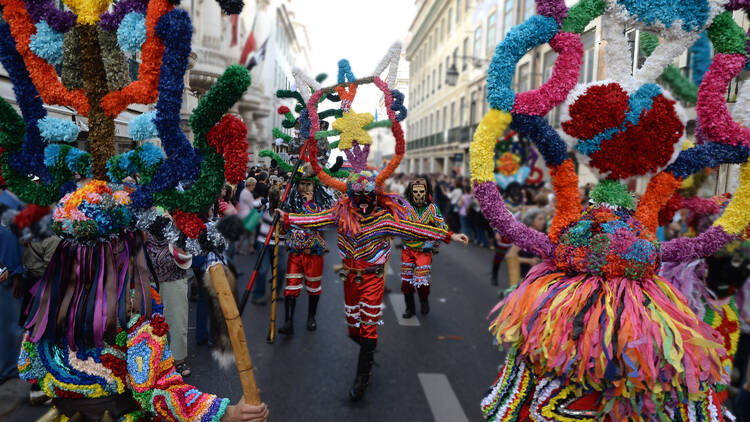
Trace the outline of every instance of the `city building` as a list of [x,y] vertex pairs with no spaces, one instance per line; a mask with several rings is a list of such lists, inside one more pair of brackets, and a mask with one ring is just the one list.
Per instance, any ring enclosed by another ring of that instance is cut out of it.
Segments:
[[[376,128],[371,131],[371,135],[373,140],[372,149],[369,159],[371,165],[379,167],[392,157],[395,147],[395,139],[388,128]],[[404,104],[409,111],[409,78],[410,72],[409,67],[409,63],[406,59],[406,54],[402,52],[399,62],[397,79],[394,88],[404,94]],[[388,119],[384,96],[381,93],[378,97],[375,115],[378,120]],[[408,125],[402,123],[402,127],[405,136],[408,140]],[[403,162],[395,172],[400,172],[405,171],[405,163]],[[409,114],[405,122],[410,120]]]

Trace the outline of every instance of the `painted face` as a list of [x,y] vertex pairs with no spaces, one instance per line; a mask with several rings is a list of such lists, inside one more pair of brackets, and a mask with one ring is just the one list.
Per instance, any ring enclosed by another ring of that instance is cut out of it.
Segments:
[[376,194],[373,192],[366,193],[366,192],[359,191],[352,194],[352,199],[355,205],[360,211],[364,215],[368,215],[374,211],[376,203]]
[[412,195],[413,201],[415,206],[423,206],[427,204],[427,193],[426,186],[420,183],[412,185]]
[[303,179],[298,182],[298,189],[300,193],[311,193],[313,192],[315,187],[315,183],[313,180],[309,180]]

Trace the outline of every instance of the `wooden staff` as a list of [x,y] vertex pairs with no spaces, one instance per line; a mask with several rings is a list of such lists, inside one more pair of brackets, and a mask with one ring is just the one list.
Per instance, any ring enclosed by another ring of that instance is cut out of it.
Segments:
[[512,287],[518,284],[521,278],[520,275],[520,262],[518,256],[506,256],[505,258],[507,266],[509,277],[509,285]]
[[218,262],[210,266],[209,273],[214,288],[217,294],[222,311],[227,324],[229,334],[235,358],[235,362],[240,379],[245,400],[248,404],[260,406],[261,402],[256,382],[254,377],[252,363],[240,314],[232,291],[227,280],[222,263]]
[[276,313],[277,291],[278,264],[279,246],[279,226],[277,225],[274,231],[274,250],[272,270],[272,277],[270,321],[270,325],[266,343],[273,344],[275,339]]

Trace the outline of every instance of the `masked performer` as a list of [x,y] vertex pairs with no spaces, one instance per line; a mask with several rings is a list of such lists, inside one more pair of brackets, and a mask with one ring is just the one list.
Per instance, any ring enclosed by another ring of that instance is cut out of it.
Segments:
[[[406,240],[458,241],[468,243],[467,236],[454,234],[443,229],[408,221],[407,205],[399,195],[384,193],[381,187],[403,158],[405,139],[399,122],[407,115],[403,105],[403,94],[390,88],[395,82],[401,45],[396,43],[378,67],[373,77],[356,81],[346,60],[339,61],[339,82],[335,87],[323,90],[316,81],[298,72],[298,88],[306,84],[312,89],[302,88],[300,93],[306,101],[306,115],[308,119],[301,124],[301,136],[307,140],[308,157],[317,157],[317,136],[340,134],[338,147],[346,153],[353,170],[345,182],[333,178],[324,172],[317,159],[309,160],[322,183],[345,194],[328,210],[311,214],[284,214],[285,227],[316,228],[331,225],[338,226],[338,245],[343,264],[340,274],[344,282],[346,318],[350,336],[360,347],[357,372],[350,394],[351,401],[361,400],[368,385],[383,305],[385,263],[389,260],[391,250],[390,239],[396,236]],[[396,154],[380,174],[365,169],[371,141],[366,125],[375,119],[368,113],[358,114],[351,110],[358,84],[374,83],[383,93],[389,118],[388,123],[396,140]],[[320,118],[316,109],[321,97],[335,91],[341,102],[341,109],[332,125],[335,133],[320,133]],[[377,76],[390,66],[388,84]]]
[[[8,102],[0,100],[0,168],[9,188],[27,203],[53,207],[51,230],[61,238],[42,277],[34,284],[23,317],[25,335],[17,364],[21,378],[38,384],[56,407],[58,421],[78,420],[263,421],[267,416],[266,406],[229,405],[229,400],[198,391],[177,373],[167,339],[168,328],[153,275],[153,263],[147,259],[144,230],[156,233],[192,254],[223,250],[224,242],[214,225],[203,223],[196,214],[215,203],[226,180],[235,184],[243,178],[246,164],[246,126],[227,112],[250,86],[250,75],[243,66],[230,67],[202,97],[191,118],[194,147],[180,128],[180,112],[193,28],[188,13],[167,1],[109,2],[74,1],[63,11],[50,2],[31,4],[10,0],[2,2],[3,20],[0,24],[0,60],[12,83],[21,117]],[[149,104],[155,102],[156,112],[143,114],[129,123],[133,142],[158,137],[165,151],[147,142],[124,154],[114,155],[115,118],[132,103]],[[89,118],[89,153],[62,143],[75,141],[79,129],[73,122],[48,117],[44,102],[68,107]],[[142,56],[138,81],[130,81],[124,52]],[[133,19],[140,20],[145,39],[133,35]],[[166,208],[175,220],[158,217],[154,207]],[[35,25],[49,29],[37,32],[29,46],[29,36]],[[139,174],[137,184],[121,183]],[[85,177],[78,187],[75,182],[76,173]],[[54,65],[62,65],[61,78]]]
[[[401,288],[404,295],[406,309],[403,318],[412,318],[415,314],[414,290],[419,294],[421,314],[425,315],[429,313],[430,276],[433,256],[437,251],[438,244],[432,241],[411,241],[405,240],[401,256],[402,266],[401,274],[402,280]],[[438,209],[432,201],[432,192],[431,185],[427,176],[419,176],[408,185],[405,192],[407,199],[411,206],[409,210],[409,220],[431,226],[447,229],[447,226]]]
[[[283,334],[293,334],[293,321],[296,302],[304,283],[309,299],[307,323],[307,330],[314,331],[317,327],[315,316],[322,289],[321,284],[324,261],[323,256],[327,251],[327,245],[320,231],[312,229],[294,228],[287,234],[287,247],[289,251],[287,262],[286,287],[284,291],[285,301],[285,323],[278,331]],[[305,164],[295,176],[294,185],[290,193],[289,201],[285,211],[301,214],[314,214],[331,207],[335,201],[331,193],[318,182],[310,164]]]

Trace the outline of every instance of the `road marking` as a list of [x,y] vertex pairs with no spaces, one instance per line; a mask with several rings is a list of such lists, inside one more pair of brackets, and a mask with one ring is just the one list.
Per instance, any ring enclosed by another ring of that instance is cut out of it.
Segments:
[[419,373],[418,376],[434,418],[435,422],[469,422],[446,375],[439,373]]
[[390,265],[387,265],[386,275],[389,276],[391,276],[395,274],[395,273]]
[[404,301],[403,294],[395,293],[391,293],[387,296],[389,296],[391,304],[391,308],[394,312],[399,324],[403,326],[420,326],[420,323],[415,314],[412,318],[406,319],[401,316],[405,311],[406,307]]

